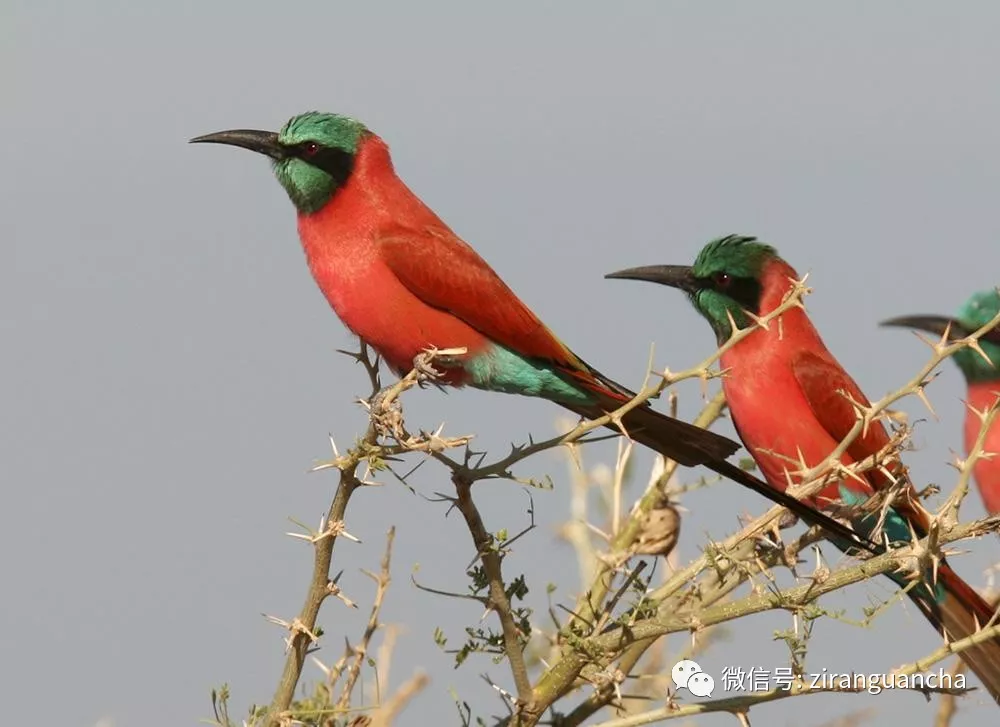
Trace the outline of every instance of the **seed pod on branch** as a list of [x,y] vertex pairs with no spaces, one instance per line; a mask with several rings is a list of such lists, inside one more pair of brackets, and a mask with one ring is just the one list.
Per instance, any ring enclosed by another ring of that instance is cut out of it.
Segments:
[[679,537],[681,520],[677,509],[666,496],[662,496],[655,506],[646,515],[641,526],[641,531],[635,542],[633,549],[634,553],[644,555],[661,555],[665,557],[669,555],[675,547]]

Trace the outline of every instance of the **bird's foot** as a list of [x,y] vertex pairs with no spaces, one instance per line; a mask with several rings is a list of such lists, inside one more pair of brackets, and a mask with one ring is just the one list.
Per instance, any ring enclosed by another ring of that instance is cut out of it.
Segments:
[[437,369],[433,364],[437,363],[444,368],[452,367],[460,364],[459,357],[467,352],[467,348],[439,349],[431,347],[414,357],[413,362],[413,368],[417,373],[418,384],[422,387],[427,383],[434,382],[444,377],[445,372]]
[[435,368],[432,364],[434,357],[433,353],[425,352],[414,357],[413,362],[413,368],[417,373],[418,383],[422,385],[427,382],[441,378],[443,373]]

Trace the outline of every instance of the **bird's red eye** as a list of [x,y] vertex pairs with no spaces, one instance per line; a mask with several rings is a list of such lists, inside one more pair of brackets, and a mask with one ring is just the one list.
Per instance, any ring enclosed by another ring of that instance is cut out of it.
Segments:
[[731,282],[731,277],[728,273],[722,272],[718,272],[712,275],[713,281],[718,288],[724,288],[728,287]]
[[302,150],[303,155],[307,157],[311,157],[315,155],[319,150],[319,144],[312,141],[303,143]]

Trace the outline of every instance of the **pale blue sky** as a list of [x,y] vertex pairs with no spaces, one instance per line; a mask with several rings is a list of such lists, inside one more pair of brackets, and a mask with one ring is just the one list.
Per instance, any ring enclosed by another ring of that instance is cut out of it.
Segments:
[[[0,233],[9,255],[0,269],[3,403],[0,422],[5,504],[0,510],[0,681],[9,724],[190,726],[210,713],[209,690],[228,680],[238,709],[270,698],[282,664],[282,634],[259,615],[297,613],[311,566],[309,549],[283,535],[289,515],[313,523],[327,507],[334,477],[304,471],[327,452],[327,432],[347,443],[364,423],[351,399],[368,385],[361,371],[333,350],[353,345],[310,279],[297,241],[291,206],[259,156],[185,144],[190,136],[233,127],[276,128],[293,114],[314,108],[353,114],[389,140],[400,175],[583,357],[623,383],[638,385],[653,340],[659,366],[688,367],[711,351],[713,335],[679,295],[653,286],[603,281],[603,273],[636,264],[689,262],[707,239],[732,232],[756,234],[775,245],[800,272],[812,271],[809,309],[831,348],[872,397],[896,387],[925,360],[923,347],[902,332],[877,329],[878,318],[910,312],[950,312],[973,290],[997,284],[998,240],[1000,9],[992,3],[805,3],[509,3],[490,11],[467,3],[199,2],[144,3],[9,0],[4,11],[6,113],[0,116]],[[392,669],[396,684],[420,664],[434,677],[401,724],[457,724],[448,691],[453,686],[484,715],[500,710],[480,672],[508,684],[507,670],[482,660],[455,672],[430,637],[439,624],[455,639],[480,609],[418,592],[408,581],[415,563],[425,583],[460,590],[472,547],[459,518],[391,483],[357,496],[347,523],[366,543],[337,547],[346,592],[365,603],[373,588],[357,568],[376,566],[387,527],[398,525],[395,579],[384,617],[408,623]],[[422,391],[408,398],[411,423],[478,433],[481,447],[551,433],[557,406],[500,395]],[[824,622],[813,642],[812,669],[876,671],[919,658],[939,642],[915,609],[897,606],[870,631]],[[526,570],[538,606],[550,578],[576,589],[569,548],[555,542],[550,527],[568,513],[563,461],[550,456],[525,471],[557,475],[556,490],[535,496],[539,529],[520,543],[507,568]],[[960,447],[962,381],[950,365],[931,392],[941,419],[920,426],[910,464],[923,482],[952,483],[948,449]],[[918,695],[823,696],[755,708],[754,723],[816,725],[860,707],[929,724],[930,714]],[[729,484],[689,495],[680,554],[690,559],[706,537],[731,533],[738,513],[763,511],[767,504]],[[788,619],[762,615],[701,660],[706,669],[783,665],[786,647],[770,638]],[[478,493],[491,529],[521,525],[525,497],[511,484],[489,484]],[[332,602],[323,613],[333,651],[362,621]],[[955,563],[977,585],[998,549],[990,538]],[[889,590],[879,581],[826,600],[854,610]],[[956,725],[996,724],[996,708],[973,696]],[[447,487],[442,471],[428,465],[414,482],[424,494]],[[696,387],[682,387],[682,414],[696,411]],[[732,716],[712,715],[697,724],[732,724]],[[970,498],[967,515],[983,514],[978,499]]]

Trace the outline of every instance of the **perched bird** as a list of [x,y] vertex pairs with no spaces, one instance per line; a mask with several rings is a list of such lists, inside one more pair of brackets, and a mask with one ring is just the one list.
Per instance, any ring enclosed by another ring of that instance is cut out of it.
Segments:
[[[988,409],[1000,396],[1000,327],[995,327],[979,338],[980,345],[988,360],[971,348],[963,348],[951,356],[967,381],[967,409],[964,428],[964,445],[967,453],[973,449],[983,423],[974,409],[981,411]],[[956,318],[932,315],[916,315],[899,317],[883,321],[881,325],[915,328],[943,337],[948,330],[951,341],[964,338],[988,323],[1000,313],[1000,291],[995,289],[975,293],[961,308]],[[996,418],[986,436],[983,451],[997,453],[993,458],[980,458],[974,467],[973,474],[986,509],[991,514],[1000,514],[1000,418]]]
[[[824,461],[857,423],[856,408],[841,392],[868,407],[867,397],[828,350],[802,307],[792,307],[766,328],[758,328],[723,353],[720,364],[726,372],[722,384],[735,427],[771,486],[784,491],[789,481],[798,482],[799,461],[812,468]],[[741,328],[751,325],[750,315],[763,316],[777,310],[799,275],[773,248],[750,237],[730,236],[712,241],[702,249],[693,266],[649,266],[618,271],[606,277],[651,281],[683,290],[699,313],[708,320],[720,345],[730,338],[732,322]],[[955,640],[970,636],[993,619],[993,609],[942,560],[935,575],[929,572],[923,584],[907,593],[938,631]],[[884,532],[889,541],[911,541],[910,528],[920,537],[927,536],[931,516],[919,503],[909,483],[885,518]],[[840,501],[849,505],[864,503],[876,490],[892,484],[890,476],[876,467],[861,476],[862,481],[847,477],[826,487],[814,497],[821,507]],[[961,654],[996,700],[1000,700],[1000,639],[994,638]],[[881,422],[874,422],[847,449],[841,460],[846,465],[874,455],[890,444],[890,437]],[[854,527],[869,537],[875,536],[876,516],[867,514],[854,516]],[[898,476],[907,477],[899,460],[883,463]],[[908,583],[904,575],[897,573],[888,575],[901,586]],[[834,541],[843,550],[845,543]]]
[[[635,394],[596,371],[565,346],[523,303],[480,256],[440,220],[396,175],[386,143],[361,123],[344,115],[311,112],[292,117],[280,131],[230,130],[193,138],[191,142],[228,144],[269,156],[276,176],[297,210],[299,234],[313,278],[343,323],[381,355],[396,373],[407,373],[427,348],[468,350],[445,366],[439,383],[546,398],[588,418],[598,418],[628,402]],[[621,421],[632,438],[685,466],[703,465],[789,508],[807,521],[866,546],[849,527],[778,491],[725,459],[740,447],[731,439],[657,412],[647,405],[630,410]]]

